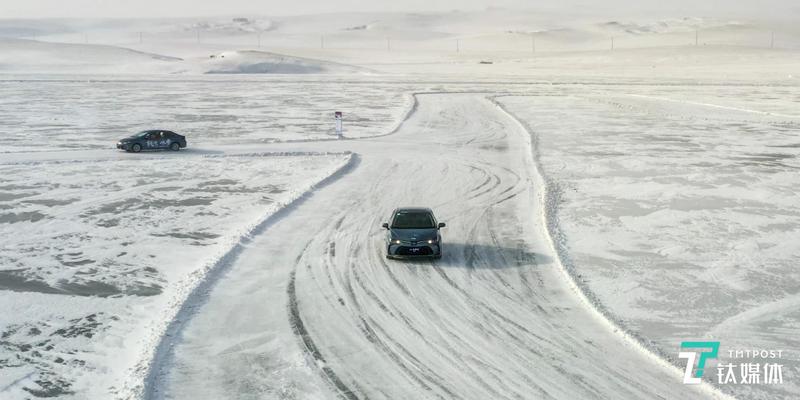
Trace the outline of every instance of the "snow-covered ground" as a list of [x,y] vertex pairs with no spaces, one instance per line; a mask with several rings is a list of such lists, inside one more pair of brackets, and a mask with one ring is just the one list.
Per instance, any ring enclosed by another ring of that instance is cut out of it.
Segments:
[[88,76],[79,78],[62,75],[57,77],[40,76],[41,80],[16,80],[19,76],[0,82],[0,87],[5,95],[0,98],[0,152],[37,151],[61,149],[112,148],[118,140],[145,129],[170,129],[187,136],[191,148],[212,145],[330,138],[334,137],[333,111],[343,111],[345,133],[349,138],[384,134],[411,108],[413,100],[402,87],[396,88],[346,80],[313,78],[305,82],[277,79],[221,76],[201,77],[193,80],[165,79],[154,76],[133,80],[120,80],[107,76]]
[[[352,13],[283,17],[87,20],[0,20],[0,398],[52,397],[69,399],[366,398],[725,398],[712,386],[687,387],[673,364],[680,340],[719,339],[724,348],[784,349],[784,385],[724,386],[723,391],[745,399],[800,397],[798,248],[800,241],[798,162],[800,115],[800,32],[791,13],[770,20],[740,17],[608,15],[549,9],[542,12],[492,9],[481,12],[404,13]],[[433,206],[445,222],[446,256],[441,262],[385,262],[381,255],[380,224],[392,207],[411,204]],[[178,153],[126,154],[112,148],[117,139],[154,126],[187,134],[190,147]],[[334,111],[344,111],[345,140],[332,140]]]
[[188,291],[268,216],[347,163],[349,155],[277,155],[263,154],[200,156],[178,154],[145,159],[64,161],[0,164],[0,266],[0,328],[0,393],[3,398],[49,397],[102,398],[130,393],[130,386],[141,385],[142,368],[147,366],[155,344]]
[[569,96],[519,97],[501,98],[501,102],[526,123],[539,139],[541,159],[545,172],[560,190],[560,221],[574,267],[582,282],[621,323],[659,346],[666,353],[675,355],[681,341],[696,338],[720,340],[724,348],[792,349],[785,356],[787,385],[781,387],[739,386],[731,392],[750,398],[794,398],[800,390],[797,380],[800,363],[797,340],[800,248],[800,181],[798,177],[800,149],[800,109],[796,108],[800,87],[675,88],[616,88],[610,89],[587,88]]

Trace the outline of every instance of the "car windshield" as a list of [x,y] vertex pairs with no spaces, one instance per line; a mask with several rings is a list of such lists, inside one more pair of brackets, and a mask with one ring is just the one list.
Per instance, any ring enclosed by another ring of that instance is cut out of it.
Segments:
[[142,137],[146,136],[149,132],[150,131],[143,131],[134,135],[134,137]]
[[400,211],[395,216],[392,225],[392,229],[430,229],[435,228],[433,216],[428,212],[422,211]]

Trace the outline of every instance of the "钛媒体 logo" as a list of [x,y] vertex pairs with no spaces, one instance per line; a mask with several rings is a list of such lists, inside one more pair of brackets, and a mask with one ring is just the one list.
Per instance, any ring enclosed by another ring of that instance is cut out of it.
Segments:
[[[743,385],[766,384],[783,384],[783,365],[778,362],[783,356],[783,350],[745,349],[747,350],[727,350],[727,362],[718,362],[716,366],[716,384],[736,384]],[[687,360],[683,378],[683,384],[699,384],[706,373],[709,360],[719,359],[720,353],[720,341],[686,341],[681,343],[681,350],[678,357]]]
[[[720,342],[694,342],[688,341],[681,343],[681,349],[693,350],[691,351],[681,351],[678,358],[687,359],[687,363],[683,379],[683,384],[699,384],[704,373],[707,360],[717,358],[719,350]],[[698,361],[698,354],[700,355]],[[697,365],[696,369],[693,367]]]

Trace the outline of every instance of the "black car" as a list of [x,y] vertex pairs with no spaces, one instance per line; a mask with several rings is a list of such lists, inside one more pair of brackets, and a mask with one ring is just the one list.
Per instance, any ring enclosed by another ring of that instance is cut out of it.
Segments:
[[173,132],[165,130],[148,130],[120,140],[117,144],[117,148],[130,152],[139,152],[143,150],[148,150],[169,149],[173,151],[177,151],[187,146],[186,137]]
[[396,208],[392,213],[391,223],[384,223],[383,228],[387,229],[386,240],[387,258],[412,257],[416,256],[438,258],[442,258],[442,247],[440,231],[447,224],[437,222],[431,209],[415,207]]

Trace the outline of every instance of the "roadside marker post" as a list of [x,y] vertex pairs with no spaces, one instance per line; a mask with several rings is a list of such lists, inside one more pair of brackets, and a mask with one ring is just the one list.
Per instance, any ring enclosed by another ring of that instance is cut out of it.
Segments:
[[338,111],[336,111],[334,117],[335,115],[335,128],[336,134],[339,139],[343,138],[343,126],[342,122],[343,116],[342,112]]

